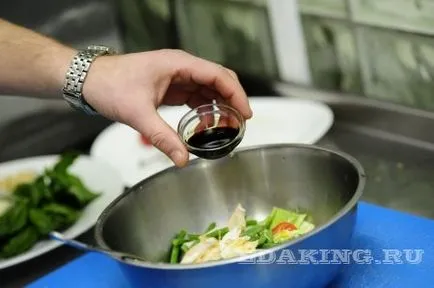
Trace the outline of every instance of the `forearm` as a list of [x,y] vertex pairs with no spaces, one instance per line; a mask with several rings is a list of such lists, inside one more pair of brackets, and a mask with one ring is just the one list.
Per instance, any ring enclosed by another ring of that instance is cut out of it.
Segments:
[[60,97],[67,69],[75,53],[75,50],[25,28],[20,27],[0,19],[0,95],[19,95],[46,98],[55,98]]

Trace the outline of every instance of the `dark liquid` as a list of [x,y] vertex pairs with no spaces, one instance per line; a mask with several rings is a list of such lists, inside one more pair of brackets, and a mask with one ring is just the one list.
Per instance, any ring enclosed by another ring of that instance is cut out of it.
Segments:
[[[234,150],[237,145],[241,142],[241,139],[235,141],[229,145],[226,145],[233,141],[237,136],[239,132],[239,128],[225,127],[214,127],[216,128],[207,129],[196,133],[187,140],[188,144],[193,147],[193,148],[189,149],[191,153],[201,158],[210,159],[216,159],[225,156]],[[204,149],[214,149],[211,151],[204,151],[193,149],[195,148]],[[228,146],[221,147],[225,145]]]

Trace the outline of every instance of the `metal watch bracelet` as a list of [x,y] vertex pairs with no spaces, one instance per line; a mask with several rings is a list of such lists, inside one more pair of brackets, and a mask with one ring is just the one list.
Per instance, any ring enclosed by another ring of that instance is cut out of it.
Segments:
[[83,96],[83,88],[86,77],[94,60],[100,56],[117,54],[114,50],[108,47],[96,45],[91,45],[87,49],[79,51],[74,57],[67,71],[63,91],[63,97],[72,107],[89,115],[94,115],[98,114],[96,110],[87,103]]

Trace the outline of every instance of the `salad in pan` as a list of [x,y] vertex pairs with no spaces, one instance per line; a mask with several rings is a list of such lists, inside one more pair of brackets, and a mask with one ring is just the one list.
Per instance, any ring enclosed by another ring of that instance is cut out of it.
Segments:
[[204,233],[200,234],[189,234],[187,231],[183,230],[176,234],[171,244],[170,259],[170,263],[191,264],[196,264],[242,256],[252,253],[260,249],[267,249],[298,237],[312,231],[315,227],[308,215],[275,207],[270,214],[264,220],[260,221],[246,219],[246,210],[239,204],[230,218],[226,227],[217,227],[216,223],[211,223]]

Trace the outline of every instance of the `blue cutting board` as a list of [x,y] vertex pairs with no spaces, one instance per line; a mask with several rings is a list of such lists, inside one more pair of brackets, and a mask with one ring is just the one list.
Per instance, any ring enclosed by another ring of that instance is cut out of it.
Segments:
[[[359,215],[353,242],[354,249],[369,249],[375,260],[386,260],[384,253],[394,253],[391,249],[404,253],[405,249],[422,249],[423,253],[420,263],[414,264],[403,263],[399,264],[395,261],[391,264],[380,263],[360,264],[346,264],[344,270],[330,287],[337,288],[353,288],[364,287],[375,288],[379,287],[386,288],[434,287],[434,221],[365,203],[360,203]],[[33,288],[89,288],[127,288],[131,287],[122,274],[115,261],[105,256],[93,253],[89,253],[73,261],[33,283],[26,287]],[[383,252],[383,249],[389,249],[388,252]]]

